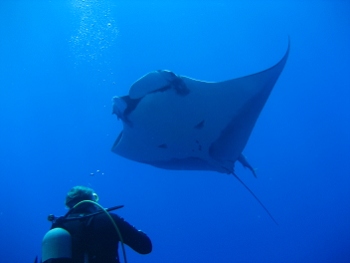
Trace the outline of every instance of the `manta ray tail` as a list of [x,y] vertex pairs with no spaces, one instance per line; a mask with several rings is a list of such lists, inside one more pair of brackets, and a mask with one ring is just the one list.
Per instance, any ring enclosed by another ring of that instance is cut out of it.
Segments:
[[278,224],[277,222],[267,208],[265,206],[254,193],[238,176],[234,173],[231,174],[242,184],[240,185],[243,185],[257,201],[267,213],[277,226]]

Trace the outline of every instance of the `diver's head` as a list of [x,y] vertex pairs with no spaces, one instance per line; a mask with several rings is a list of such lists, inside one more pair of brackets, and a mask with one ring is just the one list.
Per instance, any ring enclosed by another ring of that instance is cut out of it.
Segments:
[[97,194],[94,191],[94,190],[88,187],[82,186],[76,186],[72,188],[67,194],[65,203],[68,208],[72,208],[78,203],[84,200],[90,200],[96,202],[97,202],[99,198]]

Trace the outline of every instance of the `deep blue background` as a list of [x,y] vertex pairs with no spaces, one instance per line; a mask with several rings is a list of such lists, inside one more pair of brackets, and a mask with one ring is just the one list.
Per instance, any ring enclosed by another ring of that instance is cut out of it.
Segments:
[[[350,50],[350,4],[346,1],[120,1],[75,0],[35,1],[5,0],[0,2],[0,161],[0,258],[1,262],[33,262],[34,256],[40,253],[41,240],[50,225],[46,218],[49,213],[65,214],[64,197],[69,188],[79,184],[92,187],[100,196],[100,203],[106,207],[122,204],[126,207],[118,212],[129,222],[142,229],[152,238],[154,249],[150,255],[143,256],[127,249],[129,263],[141,262],[350,262]],[[253,198],[233,177],[213,172],[168,171],[129,161],[111,153],[110,148],[122,128],[116,117],[111,115],[111,96],[126,94],[131,84],[145,73],[158,69],[169,69],[178,74],[208,81],[220,81],[258,72],[271,66],[281,58],[286,49],[288,34],[291,39],[291,50],[288,62],[258,121],[244,152],[251,164],[257,168],[258,179],[253,178],[250,172],[237,165],[236,172],[264,203],[279,223],[277,227]]]

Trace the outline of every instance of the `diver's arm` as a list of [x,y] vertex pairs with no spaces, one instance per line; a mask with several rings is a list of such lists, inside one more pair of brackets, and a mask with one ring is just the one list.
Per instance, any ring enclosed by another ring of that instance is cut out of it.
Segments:
[[117,225],[122,236],[124,244],[128,245],[130,247],[137,252],[141,254],[147,254],[151,252],[152,250],[152,244],[150,239],[145,233],[140,230],[137,229],[122,218],[115,214],[111,214]]

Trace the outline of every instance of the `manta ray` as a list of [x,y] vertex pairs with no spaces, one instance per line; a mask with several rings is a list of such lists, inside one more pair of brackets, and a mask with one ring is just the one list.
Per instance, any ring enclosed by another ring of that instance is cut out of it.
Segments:
[[128,159],[166,169],[179,170],[197,170],[214,171],[234,175],[258,201],[268,213],[272,217],[262,203],[234,172],[234,163],[238,162],[251,170],[255,177],[255,171],[242,154],[255,124],[272,90],[284,67],[288,57],[290,44],[288,43],[287,51],[281,60],[273,66],[263,71],[247,76],[219,82],[206,82],[179,75],[167,70],[159,70],[146,74],[131,85],[128,95],[113,97],[113,112],[123,123],[123,129],[117,138],[112,148],[113,152]]

